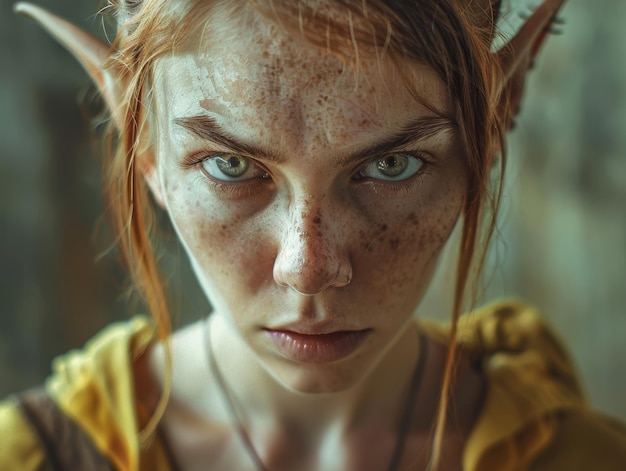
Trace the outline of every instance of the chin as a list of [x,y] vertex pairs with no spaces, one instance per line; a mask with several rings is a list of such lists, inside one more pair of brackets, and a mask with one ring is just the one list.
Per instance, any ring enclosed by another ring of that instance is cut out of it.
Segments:
[[370,372],[372,361],[367,361],[363,354],[340,362],[330,363],[296,363],[280,358],[277,362],[265,363],[265,370],[278,382],[290,391],[305,394],[328,394],[337,393],[349,390],[359,383]]
[[324,377],[323,375],[302,374],[298,375],[292,375],[288,378],[278,377],[274,376],[287,389],[293,392],[303,394],[329,394],[338,393],[349,390],[358,382],[357,380],[351,381],[347,378],[329,377]]

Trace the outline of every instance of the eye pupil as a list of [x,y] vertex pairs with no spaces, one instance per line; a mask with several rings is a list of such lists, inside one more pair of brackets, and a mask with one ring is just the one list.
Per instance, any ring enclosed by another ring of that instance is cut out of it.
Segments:
[[221,171],[226,175],[230,177],[239,177],[245,174],[249,166],[249,163],[247,159],[243,159],[237,156],[231,156],[229,157],[220,157],[216,159],[216,163],[220,171]]
[[393,154],[380,159],[377,163],[377,169],[383,174],[390,177],[397,176],[401,174],[407,169],[408,165],[408,157],[401,154]]

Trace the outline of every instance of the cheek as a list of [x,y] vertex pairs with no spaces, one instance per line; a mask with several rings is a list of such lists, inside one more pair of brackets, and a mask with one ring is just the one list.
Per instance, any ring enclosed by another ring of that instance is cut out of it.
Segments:
[[361,244],[358,248],[360,255],[354,262],[358,265],[358,271],[368,278],[368,284],[376,294],[377,304],[387,303],[393,296],[399,303],[405,303],[407,308],[413,309],[427,287],[442,249],[447,241],[458,219],[463,200],[464,190],[463,182],[459,180],[458,185],[451,185],[428,200],[415,204],[404,203],[373,220],[377,221],[369,232],[360,233]]
[[[209,193],[202,183],[190,182],[186,187],[178,181],[167,187],[167,206],[172,221],[190,257],[200,270],[197,274],[201,280],[213,295],[232,288],[236,280],[238,290],[248,289],[253,290],[262,283],[269,266],[271,271],[273,249],[271,239],[262,236],[261,225],[257,218],[251,216],[251,205],[221,201]],[[210,285],[219,285],[216,290],[214,286],[206,286],[210,280]]]

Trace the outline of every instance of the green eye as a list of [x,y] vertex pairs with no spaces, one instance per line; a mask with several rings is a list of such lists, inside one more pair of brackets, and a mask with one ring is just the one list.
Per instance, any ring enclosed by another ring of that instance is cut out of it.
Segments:
[[371,161],[356,174],[353,179],[358,180],[366,178],[388,181],[402,181],[407,179],[418,173],[425,162],[412,154],[399,152],[386,155],[376,158]]
[[218,169],[225,175],[232,178],[237,178],[243,176],[249,168],[249,161],[239,156],[233,155],[223,157],[216,157],[215,160]]
[[377,170],[382,174],[389,177],[396,177],[401,175],[405,172],[409,165],[409,160],[408,156],[401,154],[391,154],[393,155],[386,156],[376,161]]
[[211,178],[218,181],[233,182],[242,182],[256,178],[267,178],[267,173],[248,158],[237,154],[218,154],[205,158],[201,163],[203,171]]

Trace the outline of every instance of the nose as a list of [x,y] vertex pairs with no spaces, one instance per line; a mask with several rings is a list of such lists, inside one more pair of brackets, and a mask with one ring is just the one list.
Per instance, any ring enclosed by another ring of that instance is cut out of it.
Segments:
[[311,296],[318,294],[331,287],[342,287],[348,285],[352,278],[352,268],[345,244],[346,238],[340,234],[342,229],[322,219],[321,213],[304,210],[299,212],[299,217],[290,221],[284,229],[279,251],[274,263],[273,274],[275,282],[282,286],[288,286],[302,295]]

